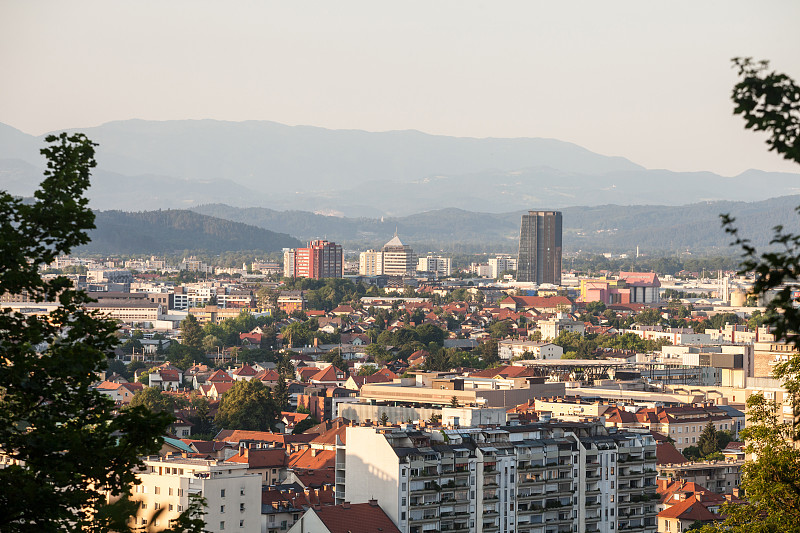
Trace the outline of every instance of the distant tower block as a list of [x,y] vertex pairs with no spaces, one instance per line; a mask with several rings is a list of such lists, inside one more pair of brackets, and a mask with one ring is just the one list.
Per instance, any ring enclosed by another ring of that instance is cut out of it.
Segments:
[[557,211],[530,211],[527,215],[522,216],[517,267],[517,281],[561,285],[562,256],[562,213]]

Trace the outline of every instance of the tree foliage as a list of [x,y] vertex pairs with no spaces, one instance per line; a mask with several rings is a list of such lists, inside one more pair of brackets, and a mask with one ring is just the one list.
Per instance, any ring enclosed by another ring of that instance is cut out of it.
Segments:
[[[38,268],[90,241],[86,233],[94,227],[94,218],[84,194],[90,183],[90,173],[95,164],[93,143],[82,134],[47,136],[48,146],[41,151],[47,160],[45,177],[30,203],[0,191],[0,294],[27,294],[34,302],[55,301],[60,305],[46,316],[25,315],[8,309],[0,310],[0,449],[15,462],[0,471],[0,531],[130,530],[126,521],[135,507],[126,497],[135,478],[132,468],[140,464],[139,456],[157,452],[170,416],[150,413],[145,407],[135,407],[116,414],[113,400],[91,388],[97,372],[106,369],[108,355],[117,343],[115,323],[83,307],[91,300],[65,277],[44,280]],[[119,500],[107,504],[109,494]]]
[[172,414],[174,410],[175,404],[174,400],[168,395],[164,394],[156,387],[146,387],[135,393],[128,407],[134,408],[138,406],[143,406],[153,413],[165,413]]
[[[776,366],[774,376],[782,381],[792,400],[796,425],[782,423],[782,407],[758,394],[752,395],[747,402],[748,426],[740,432],[746,443],[745,452],[756,458],[743,464],[741,488],[745,491],[747,503],[743,505],[724,505],[723,510],[726,517],[723,522],[704,527],[703,532],[800,532],[800,450],[797,446],[800,390],[800,356],[794,355],[788,361]],[[741,80],[733,89],[734,113],[745,117],[747,128],[768,133],[767,145],[785,158],[800,163],[800,146],[797,141],[800,130],[800,87],[787,75],[768,71],[768,64],[747,59],[734,59]],[[762,295],[775,289],[779,293],[768,305],[767,323],[773,327],[776,338],[799,344],[800,313],[788,284],[797,283],[800,272],[800,236],[785,232],[781,226],[775,227],[772,242],[776,250],[758,254],[750,241],[740,236],[731,216],[722,215],[724,227],[743,251],[743,270],[756,272],[752,295]]]
[[215,419],[215,425],[221,429],[231,429],[269,431],[274,425],[279,413],[278,408],[269,389],[261,381],[253,379],[248,381],[244,380],[237,381],[223,397]]

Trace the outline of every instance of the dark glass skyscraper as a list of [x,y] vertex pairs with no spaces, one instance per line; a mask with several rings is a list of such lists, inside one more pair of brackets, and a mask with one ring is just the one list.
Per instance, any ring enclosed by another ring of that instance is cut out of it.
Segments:
[[526,282],[544,283],[560,285],[561,281],[562,253],[562,213],[557,211],[530,211],[527,215],[522,216],[517,267],[517,281]]

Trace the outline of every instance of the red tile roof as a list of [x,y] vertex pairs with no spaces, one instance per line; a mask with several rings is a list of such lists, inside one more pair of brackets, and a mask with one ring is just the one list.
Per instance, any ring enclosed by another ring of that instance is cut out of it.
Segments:
[[289,467],[293,468],[297,468],[305,470],[316,470],[330,468],[335,468],[336,454],[335,450],[329,450],[306,448],[295,452],[289,457]]
[[263,468],[284,467],[287,463],[287,457],[285,448],[241,448],[237,454],[227,459],[226,462],[241,463],[247,463],[250,468]]
[[233,381],[232,377],[228,374],[222,370],[218,370],[213,373],[209,377],[206,381],[207,383],[220,382],[224,382]]
[[688,461],[673,444],[666,442],[661,443],[657,443],[656,448],[657,465],[672,464],[680,464],[688,462]]
[[400,533],[399,529],[376,503],[350,504],[346,503],[341,505],[325,507],[308,511],[314,512],[331,533],[374,533],[380,531],[384,533]]
[[658,514],[658,518],[674,518],[683,521],[695,521],[708,522],[721,519],[720,515],[709,510],[707,505],[716,507],[721,503],[718,501],[707,503],[701,500],[702,498],[695,495],[683,501],[680,501],[666,508]]
[[334,382],[346,380],[348,375],[333,365],[329,365],[329,366],[321,370],[309,377],[310,380],[322,382]]
[[247,377],[254,376],[258,373],[254,368],[247,364],[243,364],[241,367],[233,371],[232,373],[237,376]]
[[305,433],[296,435],[258,431],[238,430],[221,430],[215,437],[215,441],[221,441],[238,443],[243,440],[247,440],[279,443],[283,444],[306,443],[314,439],[319,434],[315,433]]

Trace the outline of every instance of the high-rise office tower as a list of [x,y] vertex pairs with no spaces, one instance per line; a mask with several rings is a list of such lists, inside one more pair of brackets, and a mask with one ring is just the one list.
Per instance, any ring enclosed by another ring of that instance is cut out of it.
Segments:
[[554,284],[559,286],[561,282],[562,252],[562,213],[557,211],[531,211],[526,215],[522,216],[517,267],[517,281]]

